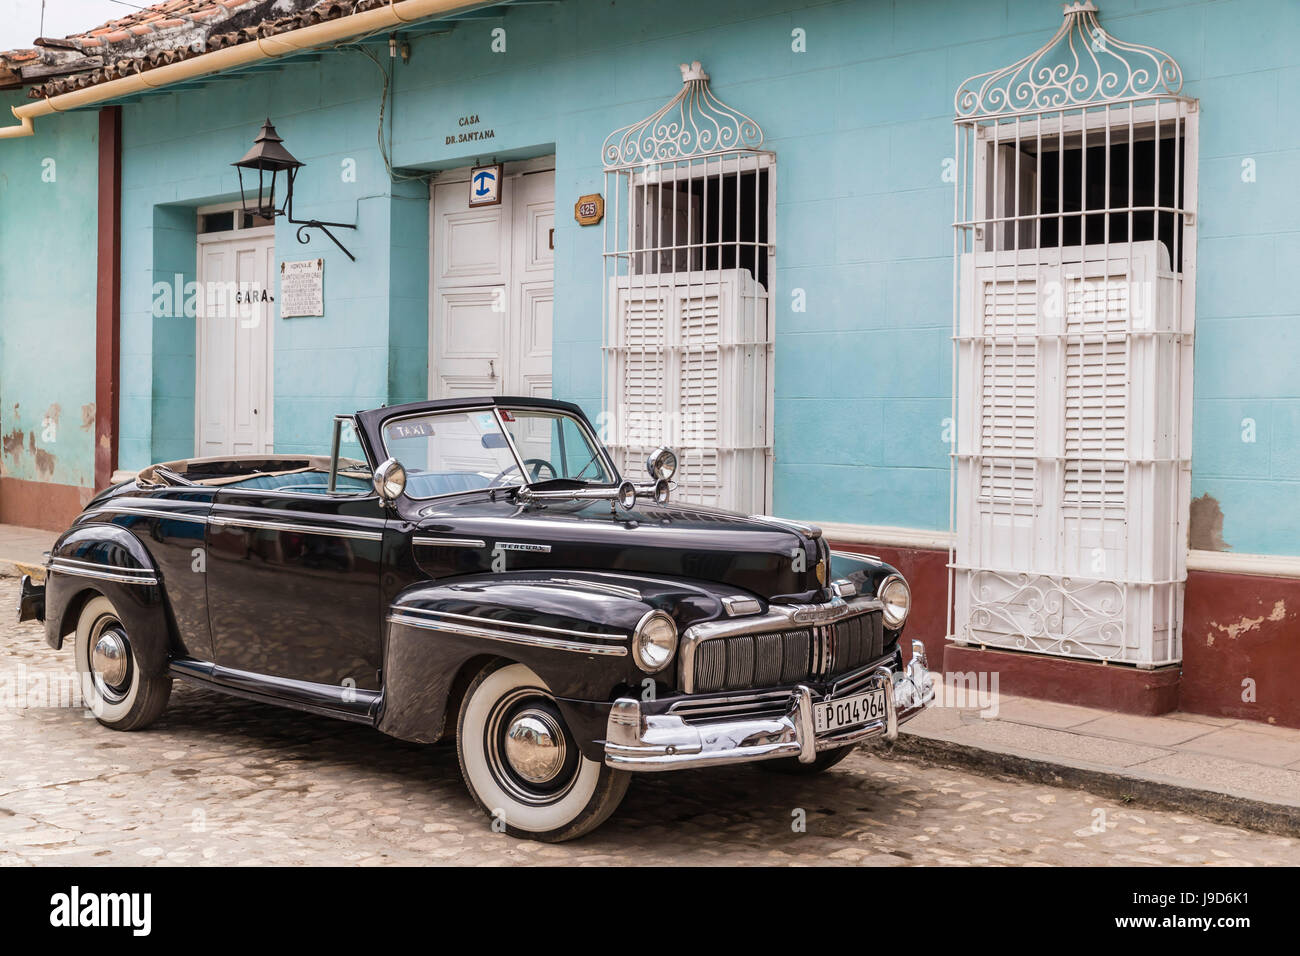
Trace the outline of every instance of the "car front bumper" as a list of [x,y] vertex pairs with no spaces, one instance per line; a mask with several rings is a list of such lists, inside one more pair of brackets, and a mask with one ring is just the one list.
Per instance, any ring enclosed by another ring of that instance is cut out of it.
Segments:
[[[619,697],[610,710],[605,741],[605,763],[612,768],[630,771],[659,771],[716,766],[792,756],[804,763],[813,763],[818,752],[848,746],[877,737],[894,740],[900,724],[916,715],[935,698],[934,684],[921,642],[913,641],[913,658],[901,670],[880,664],[848,693],[819,695],[807,685],[799,685],[791,691],[784,714],[724,720],[694,721],[675,713],[646,713],[639,700]],[[886,716],[850,728],[818,734],[814,729],[813,704],[855,695],[874,686],[885,688]]]

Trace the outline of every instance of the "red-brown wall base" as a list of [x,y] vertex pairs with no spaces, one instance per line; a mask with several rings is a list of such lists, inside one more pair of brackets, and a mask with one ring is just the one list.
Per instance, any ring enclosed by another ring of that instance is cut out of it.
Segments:
[[1260,721],[1290,727],[1300,727],[1300,579],[1191,570],[1188,576],[1184,606],[1183,645],[1183,673],[1180,708],[1191,712]]
[[931,668],[942,668],[947,624],[947,552],[922,549],[905,549],[853,544],[842,544],[832,541],[833,550],[873,555],[895,567],[906,579],[912,591],[912,612],[904,634],[905,658],[910,658],[910,640],[920,639],[924,644]]
[[944,673],[997,673],[999,692],[1012,696],[1025,696],[1082,706],[1142,715],[1158,715],[1178,709],[1180,669],[1177,665],[1148,670],[1128,666],[1013,651],[995,650],[949,644],[944,653]]
[[913,591],[913,611],[905,637],[923,640],[932,669],[948,672],[998,671],[1001,692],[1137,714],[1159,714],[1175,709],[1216,716],[1254,720],[1284,726],[1300,728],[1300,578],[1189,571],[1185,594],[1182,665],[1152,670],[1017,652],[986,650],[947,643],[947,552],[832,542],[834,549],[875,555],[896,567],[907,579]]
[[94,495],[94,489],[75,486],[7,478],[0,478],[0,523],[57,531],[64,531]]

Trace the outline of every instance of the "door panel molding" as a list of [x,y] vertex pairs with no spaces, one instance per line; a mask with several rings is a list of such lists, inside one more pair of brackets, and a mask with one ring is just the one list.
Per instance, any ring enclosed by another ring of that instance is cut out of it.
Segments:
[[550,395],[552,374],[551,322],[554,293],[554,157],[545,157],[507,168],[501,205],[486,209],[467,208],[468,168],[441,175],[434,186],[430,212],[430,316],[429,395],[436,398],[482,394]]

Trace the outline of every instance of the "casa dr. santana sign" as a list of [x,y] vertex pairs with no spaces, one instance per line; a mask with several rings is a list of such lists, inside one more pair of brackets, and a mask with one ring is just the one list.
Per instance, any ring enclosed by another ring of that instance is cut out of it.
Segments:
[[476,113],[459,117],[458,122],[459,132],[445,135],[445,145],[455,145],[494,139],[496,134],[493,128],[473,128],[480,126],[480,118]]

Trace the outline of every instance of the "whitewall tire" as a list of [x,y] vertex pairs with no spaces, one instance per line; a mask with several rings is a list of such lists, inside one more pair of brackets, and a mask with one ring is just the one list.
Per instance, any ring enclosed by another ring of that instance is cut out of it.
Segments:
[[169,676],[150,676],[142,673],[135,658],[129,635],[110,599],[97,595],[87,602],[79,615],[74,642],[75,663],[79,676],[83,702],[101,724],[116,730],[133,730],[145,728],[165,711],[173,681]]
[[521,664],[493,664],[482,670],[469,687],[461,705],[457,728],[457,749],[463,778],[476,803],[492,820],[493,826],[515,836],[556,843],[581,836],[598,827],[617,807],[627,790],[631,775],[582,756],[545,683],[529,668]]

